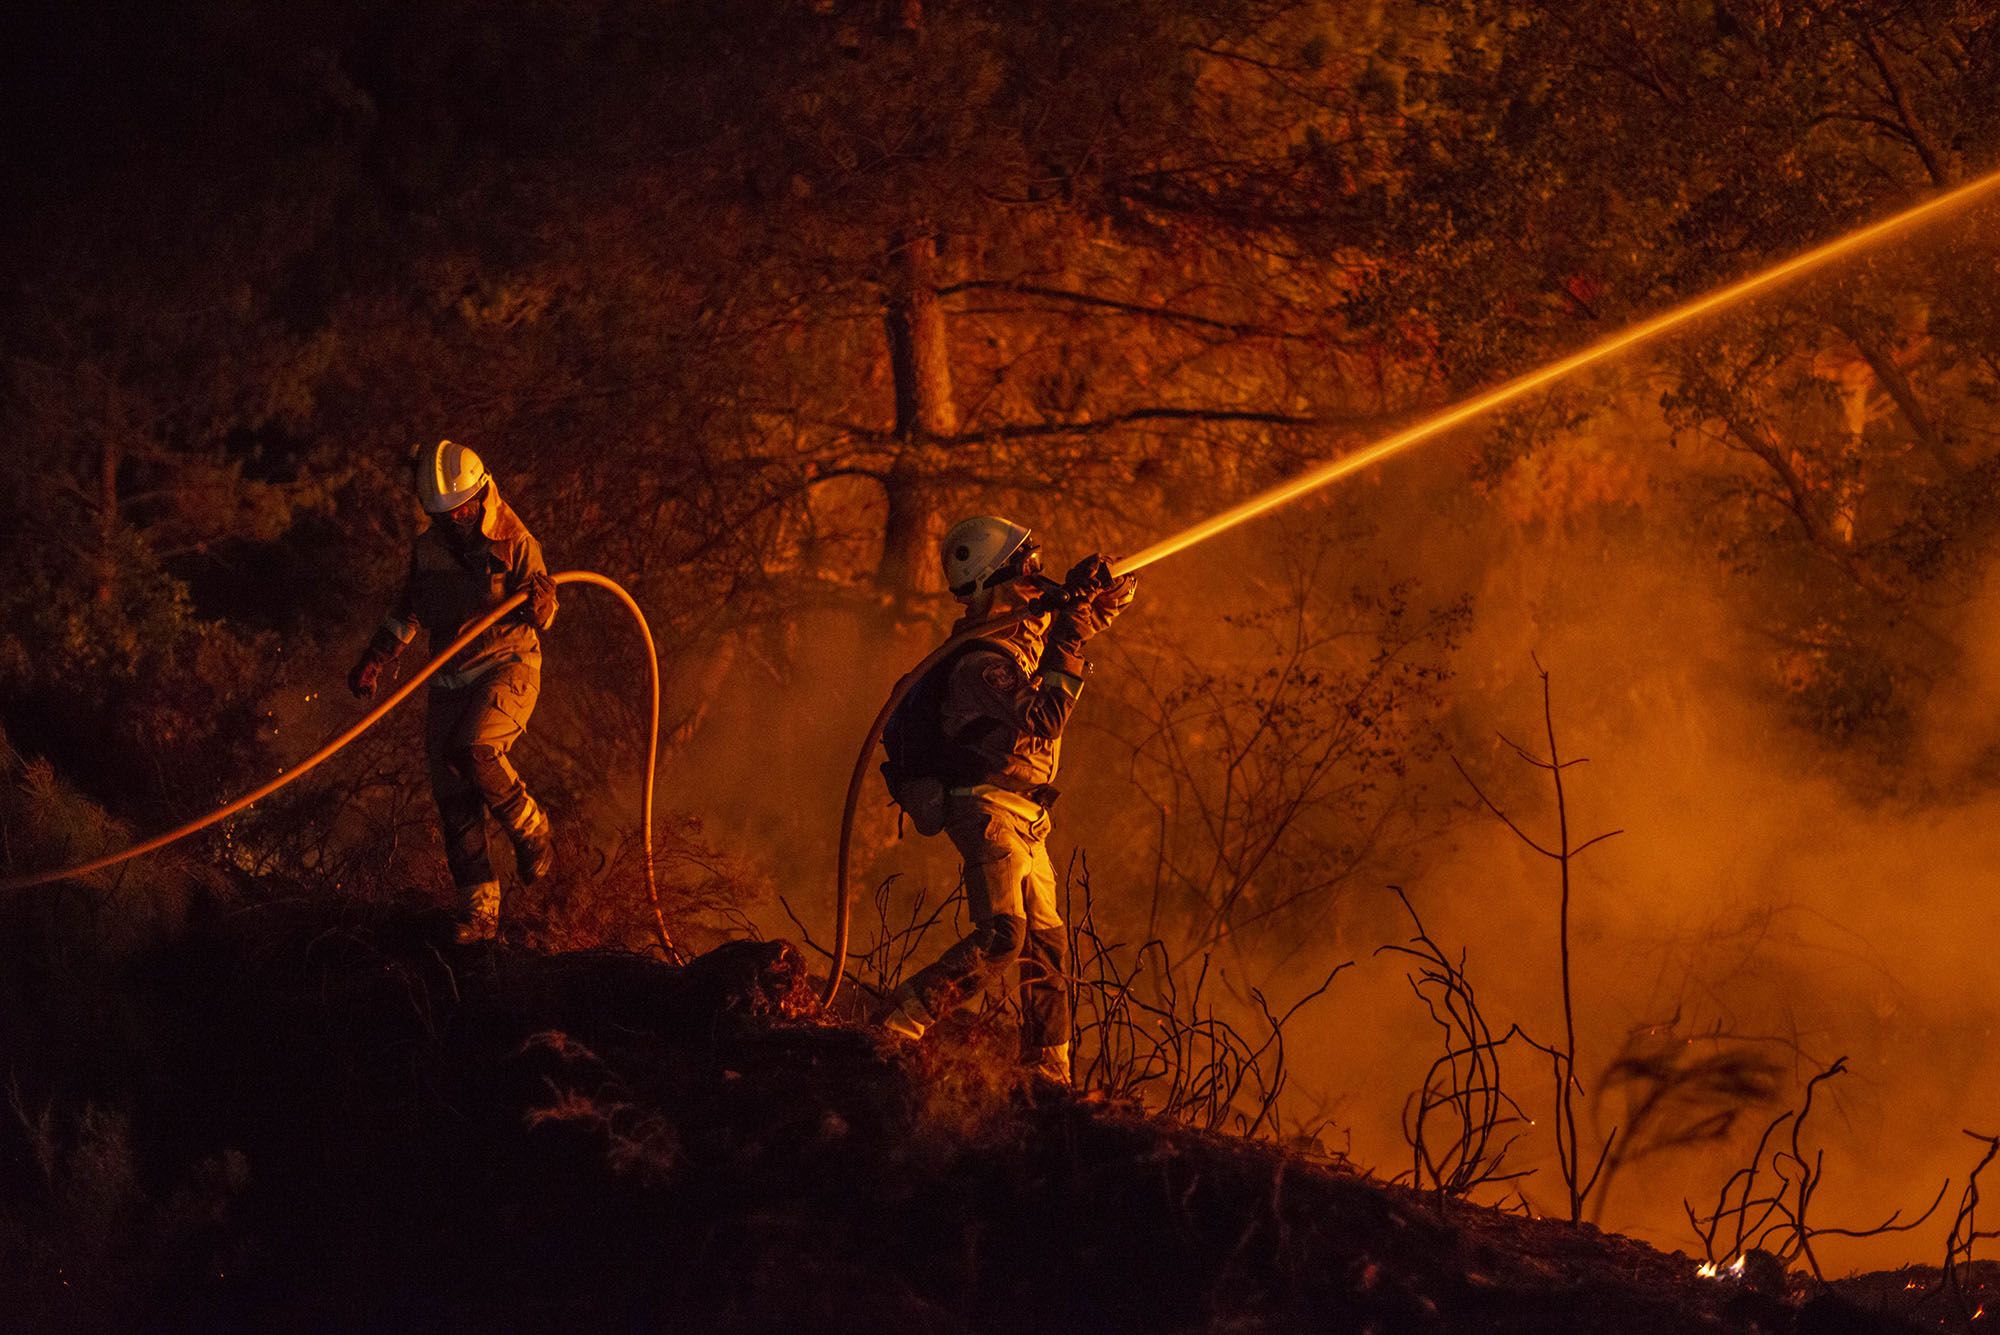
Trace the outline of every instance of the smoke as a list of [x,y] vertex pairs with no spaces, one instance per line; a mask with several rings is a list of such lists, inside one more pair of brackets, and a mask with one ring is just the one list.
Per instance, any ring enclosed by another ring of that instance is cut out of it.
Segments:
[[[1865,1226],[1924,1207],[1947,1176],[1959,1183],[1974,1157],[1959,1128],[1988,1131],[2000,1080],[1984,1061],[2000,1011],[1984,980],[1997,920],[1987,869],[2000,860],[1992,738],[2000,734],[2000,582],[1932,624],[1944,637],[1901,750],[1862,749],[1802,726],[1789,668],[1771,634],[1769,580],[1720,558],[1688,453],[1671,450],[1653,413],[1635,406],[1467,486],[1472,441],[1440,445],[1148,571],[1120,645],[1232,643],[1224,626],[1284,593],[1308,538],[1335,532],[1341,557],[1318,576],[1329,591],[1392,574],[1430,609],[1470,598],[1471,627],[1450,657],[1443,737],[1490,798],[1541,842],[1557,838],[1549,776],[1522,761],[1499,735],[1538,755],[1547,751],[1538,663],[1549,672],[1552,718],[1565,759],[1588,758],[1564,773],[1572,843],[1617,828],[1576,862],[1572,930],[1580,1074],[1590,1092],[1631,1033],[1753,1041],[1785,1070],[1772,1105],[1744,1108],[1725,1139],[1641,1158],[1618,1176],[1600,1222],[1673,1249],[1694,1247],[1681,1200],[1705,1210],[1769,1119],[1794,1104],[1805,1078],[1843,1054],[1850,1072],[1823,1089],[1806,1142],[1826,1152],[1816,1223]],[[1267,950],[1265,938],[1224,942],[1216,967],[1239,996],[1257,986],[1281,1008],[1343,958],[1360,961],[1289,1036],[1300,1109],[1331,1112],[1358,1161],[1386,1174],[1404,1167],[1403,1103],[1438,1050],[1438,1034],[1409,992],[1399,961],[1372,952],[1410,933],[1389,884],[1405,886],[1440,942],[1467,950],[1466,969],[1497,1029],[1517,1020],[1544,1042],[1560,1038],[1556,868],[1483,812],[1442,757],[1408,775],[1406,796],[1423,835],[1390,842],[1341,886],[1309,933]],[[736,639],[724,664],[678,664],[708,692],[707,713],[663,773],[663,803],[703,814],[714,843],[758,856],[817,942],[830,942],[834,832],[854,752],[889,686],[944,630],[866,610],[821,612]],[[1137,648],[1106,654],[1071,731],[1053,854],[1090,856],[1100,921],[1133,939],[1147,927],[1153,832],[1119,734]],[[867,934],[866,891],[893,873],[900,899],[948,890],[957,871],[941,842],[902,838],[871,775],[857,832],[857,887]],[[1507,1085],[1533,1115],[1513,1162],[1538,1169],[1523,1193],[1545,1211],[1562,1200],[1548,1133],[1548,1061],[1518,1048],[1507,1054]],[[1948,1219],[1914,1232],[1820,1247],[1832,1270],[1933,1256]],[[1600,1137],[1631,1116],[1616,1092],[1587,1107]],[[1057,555],[1075,555],[1099,535],[1039,524]],[[801,934],[774,906],[764,906],[760,931]]]
[[[1681,1199],[1707,1210],[1768,1119],[1794,1103],[1805,1078],[1843,1054],[1851,1072],[1824,1089],[1805,1143],[1826,1150],[1816,1224],[1866,1227],[1923,1209],[1946,1176],[1961,1182],[1976,1156],[1959,1128],[1988,1131],[2000,1077],[1985,1060],[2000,1010],[1986,979],[1999,915],[1989,872],[2000,852],[2000,810],[1988,769],[2000,710],[2000,603],[1991,580],[1947,630],[1964,651],[1921,700],[1913,745],[1885,759],[1821,738],[1798,724],[1767,634],[1754,577],[1731,571],[1705,546],[1699,517],[1644,460],[1665,458],[1656,436],[1563,442],[1572,469],[1615,454],[1642,505],[1601,504],[1586,518],[1551,495],[1542,514],[1505,489],[1549,480],[1532,469],[1490,494],[1483,522],[1447,506],[1430,537],[1409,543],[1434,585],[1463,579],[1475,599],[1474,627],[1456,658],[1454,752],[1488,796],[1545,848],[1559,845],[1550,775],[1523,761],[1506,742],[1547,757],[1540,665],[1549,672],[1551,715],[1564,760],[1585,760],[1564,772],[1570,844],[1618,829],[1574,863],[1573,940],[1579,1073],[1591,1089],[1632,1031],[1751,1039],[1792,1073],[1773,1106],[1746,1108],[1726,1139],[1645,1159],[1619,1177],[1602,1222],[1670,1248],[1694,1246]],[[1516,1019],[1544,1043],[1562,1036],[1557,948],[1558,868],[1481,809],[1461,782],[1465,816],[1414,855],[1400,875],[1439,941],[1468,949],[1467,970],[1497,1031]],[[1387,1171],[1407,1163],[1401,1104],[1439,1048],[1393,957],[1342,977],[1339,1020],[1304,1038],[1300,1077],[1333,1094],[1352,1128],[1357,1159]],[[1518,1147],[1516,1164],[1540,1169],[1523,1191],[1539,1209],[1556,1210],[1563,1198],[1547,1130],[1551,1087],[1547,1060],[1521,1049],[1508,1055],[1508,1087],[1539,1120]],[[1388,894],[1357,894],[1329,951],[1357,958],[1409,931]],[[1937,1253],[1948,1217],[1913,1233],[1819,1246],[1829,1267],[1885,1265]],[[1615,1095],[1595,1109],[1600,1137],[1631,1116]]]
[[1989,566],[1964,605],[1954,611],[1951,638],[1959,653],[1956,661],[1928,693],[1919,716],[1919,755],[1921,768],[1941,790],[1990,785],[1996,776],[1994,763],[2000,743],[2000,566]]

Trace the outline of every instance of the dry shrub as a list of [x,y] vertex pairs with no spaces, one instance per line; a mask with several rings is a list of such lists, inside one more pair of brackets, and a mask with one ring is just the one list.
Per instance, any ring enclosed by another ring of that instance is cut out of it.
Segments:
[[[558,825],[558,870],[535,886],[510,889],[504,906],[511,936],[532,948],[554,952],[601,949],[656,953],[661,949],[654,897],[648,890],[643,852],[638,838],[629,839],[608,855],[571,841]],[[749,934],[749,911],[770,893],[768,885],[747,861],[722,852],[705,842],[699,818],[677,813],[656,823],[654,857],[658,909],[674,947],[696,954],[734,936]]]
[[1403,1131],[1413,1153],[1408,1179],[1418,1190],[1428,1185],[1441,1204],[1482,1187],[1517,1181],[1533,1170],[1507,1170],[1505,1160],[1530,1120],[1503,1085],[1502,1059],[1516,1037],[1530,1047],[1546,1051],[1515,1024],[1496,1038],[1465,970],[1466,952],[1461,947],[1455,959],[1436,942],[1401,887],[1392,887],[1410,918],[1414,934],[1407,944],[1386,944],[1375,953],[1401,955],[1416,962],[1406,979],[1436,1028],[1442,1049],[1404,1105]]
[[1808,1148],[1805,1133],[1820,1087],[1847,1071],[1845,1055],[1806,1080],[1798,1109],[1780,1113],[1766,1125],[1748,1162],[1729,1176],[1718,1192],[1714,1206],[1707,1214],[1697,1215],[1692,1204],[1684,1201],[1683,1207],[1711,1265],[1758,1250],[1773,1255],[1786,1268],[1803,1259],[1816,1279],[1825,1279],[1813,1245],[1817,1238],[1832,1236],[1856,1238],[1913,1230],[1926,1221],[1942,1202],[1948,1181],[1922,1213],[1905,1221],[1899,1208],[1878,1225],[1860,1227],[1826,1226],[1813,1222],[1811,1207],[1824,1176],[1824,1149]]
[[25,1329],[121,1329],[141,1312],[156,1310],[161,1293],[227,1274],[235,1262],[223,1233],[232,1205],[249,1184],[248,1158],[233,1149],[198,1161],[163,1191],[148,1185],[125,1113],[88,1102],[66,1113],[53,1097],[33,1101],[11,1080],[8,1091],[9,1114],[0,1126],[0,1273],[18,1275],[23,1288],[18,1309],[9,1315]]
[[618,1174],[629,1175],[650,1186],[664,1186],[672,1179],[683,1158],[678,1133],[662,1112],[639,1097],[595,1052],[562,1032],[551,1030],[532,1035],[522,1047],[524,1053],[544,1053],[555,1061],[564,1075],[545,1079],[551,1101],[526,1113],[529,1127],[559,1125],[573,1128],[602,1141],[606,1163]]
[[988,1143],[998,1135],[1020,1135],[1022,1128],[1015,1099],[1025,1076],[1019,1061],[1018,1015],[1011,1002],[991,1000],[977,1012],[962,1012],[941,1022],[933,1038],[910,1049],[912,1121],[920,1131],[940,1144],[955,1146]]
[[1249,990],[1249,1007],[1218,1002],[1210,956],[1204,953],[1195,967],[1176,964],[1162,942],[1154,938],[1134,947],[1108,939],[1100,928],[1092,898],[1088,859],[1079,852],[1065,876],[1065,916],[1069,926],[1073,1003],[1073,1070],[1078,1084],[1118,1097],[1131,1098],[1193,1127],[1277,1140],[1299,1149],[1319,1149],[1327,1120],[1293,1118],[1285,1098],[1292,1078],[1287,1060],[1286,1027],[1305,1007],[1322,998],[1349,961],[1334,966],[1319,984],[1279,1012],[1256,987]]
[[[0,894],[0,929],[9,939],[10,973],[18,975],[27,964],[66,975],[89,965],[109,965],[172,939],[183,929],[194,894],[204,878],[197,866],[169,852],[134,861],[79,881],[68,881]],[[24,760],[0,732],[0,867],[11,873],[63,867],[122,848],[134,838],[128,828],[62,779],[47,760]]]

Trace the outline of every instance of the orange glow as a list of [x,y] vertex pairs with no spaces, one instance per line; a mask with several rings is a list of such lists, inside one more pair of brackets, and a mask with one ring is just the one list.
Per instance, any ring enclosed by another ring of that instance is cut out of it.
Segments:
[[1861,228],[1627,328],[1585,348],[1270,489],[1114,564],[1114,574],[1128,574],[1241,524],[1585,368],[1681,326],[1949,212],[2000,185],[1998,170],[1890,217]]

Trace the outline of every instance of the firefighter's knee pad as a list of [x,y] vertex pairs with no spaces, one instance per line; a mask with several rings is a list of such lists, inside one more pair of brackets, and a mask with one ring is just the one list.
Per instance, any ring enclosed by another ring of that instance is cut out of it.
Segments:
[[981,948],[989,963],[1005,965],[1012,962],[1020,955],[1026,936],[1026,923],[1024,918],[1007,914],[996,914],[979,926]]
[[491,773],[501,754],[498,748],[488,743],[474,743],[467,746],[454,748],[447,753],[446,762],[449,768],[462,779],[475,783],[480,775]]

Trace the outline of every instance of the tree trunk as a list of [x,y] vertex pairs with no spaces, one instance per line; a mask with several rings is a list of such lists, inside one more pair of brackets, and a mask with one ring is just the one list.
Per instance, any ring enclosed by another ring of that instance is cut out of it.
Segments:
[[885,308],[885,325],[894,386],[897,453],[885,480],[887,507],[879,583],[893,592],[906,595],[935,593],[943,586],[936,555],[944,524],[937,488],[941,448],[936,442],[956,434],[957,424],[944,315],[938,294],[936,238],[925,235],[893,240]]

